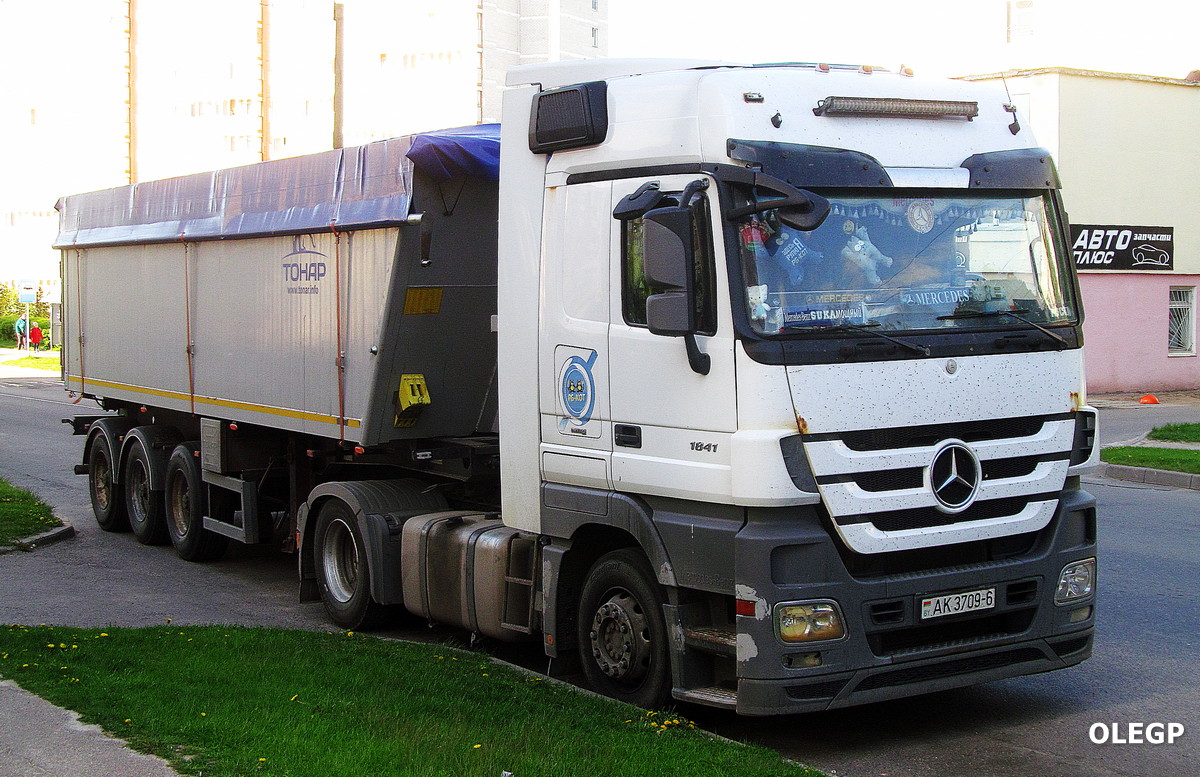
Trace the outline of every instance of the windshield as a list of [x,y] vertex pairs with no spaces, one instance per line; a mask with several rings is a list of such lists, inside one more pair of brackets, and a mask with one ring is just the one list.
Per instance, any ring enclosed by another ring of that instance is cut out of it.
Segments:
[[833,326],[868,326],[891,330],[919,330],[976,327],[1022,326],[1017,318],[1045,325],[1074,321],[1076,312],[1068,268],[1055,249],[1052,222],[1042,197],[981,195],[957,192],[950,196],[830,196],[831,213],[817,230],[802,232],[784,225],[772,209],[736,220],[748,311],[754,331],[766,335],[812,331]]

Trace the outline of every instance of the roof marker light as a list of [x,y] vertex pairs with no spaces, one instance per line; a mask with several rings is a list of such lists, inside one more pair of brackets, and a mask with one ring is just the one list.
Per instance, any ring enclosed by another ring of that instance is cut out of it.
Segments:
[[827,73],[831,72],[831,66],[827,63],[820,63],[816,65],[816,69],[818,72]]
[[969,121],[979,115],[978,103],[973,101],[928,100],[864,97],[831,96],[819,101],[813,112],[815,116],[855,116],[911,118],[920,119],[965,118]]

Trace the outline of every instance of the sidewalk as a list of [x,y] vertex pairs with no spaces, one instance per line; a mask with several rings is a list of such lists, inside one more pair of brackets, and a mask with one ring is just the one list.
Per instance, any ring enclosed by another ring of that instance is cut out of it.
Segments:
[[[1156,407],[1169,408],[1193,407],[1196,413],[1187,421],[1200,423],[1200,392],[1196,391],[1160,392],[1154,395],[1159,401],[1159,405],[1139,403],[1141,395],[1129,394],[1107,395],[1089,398],[1089,403],[1098,408],[1103,416],[1105,410],[1127,410],[1144,409],[1151,414]],[[1194,490],[1200,490],[1200,475],[1148,468],[1102,463],[1095,473],[1102,477],[1129,482]],[[1146,423],[1141,433],[1128,439],[1105,443],[1102,447],[1150,447],[1189,450],[1200,450],[1200,443],[1184,443],[1150,440],[1147,436],[1152,427],[1160,424]]]
[[0,680],[0,774],[4,777],[145,777],[179,777],[164,760],[130,750],[123,741],[105,734],[98,726],[81,723],[77,714],[53,705],[37,696],[22,689],[10,680]]

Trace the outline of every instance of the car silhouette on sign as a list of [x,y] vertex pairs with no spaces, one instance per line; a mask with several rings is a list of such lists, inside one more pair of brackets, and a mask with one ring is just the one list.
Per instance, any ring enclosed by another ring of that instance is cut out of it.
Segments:
[[1171,255],[1166,251],[1153,246],[1144,244],[1134,248],[1132,252],[1135,265],[1142,265],[1147,264],[1159,266],[1169,266],[1171,262]]

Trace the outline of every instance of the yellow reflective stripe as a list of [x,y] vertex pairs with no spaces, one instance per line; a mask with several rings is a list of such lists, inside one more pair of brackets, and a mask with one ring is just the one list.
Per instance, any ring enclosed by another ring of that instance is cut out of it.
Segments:
[[[195,402],[211,406],[262,413],[277,416],[337,425],[339,419],[334,416],[223,399],[196,395]],[[191,398],[189,394],[96,379],[90,377],[85,379],[88,387],[102,387],[123,390],[146,395],[188,402]],[[345,422],[346,426],[356,428],[361,426],[361,420],[348,418]],[[69,375],[66,380],[83,385],[84,379],[79,376]]]

